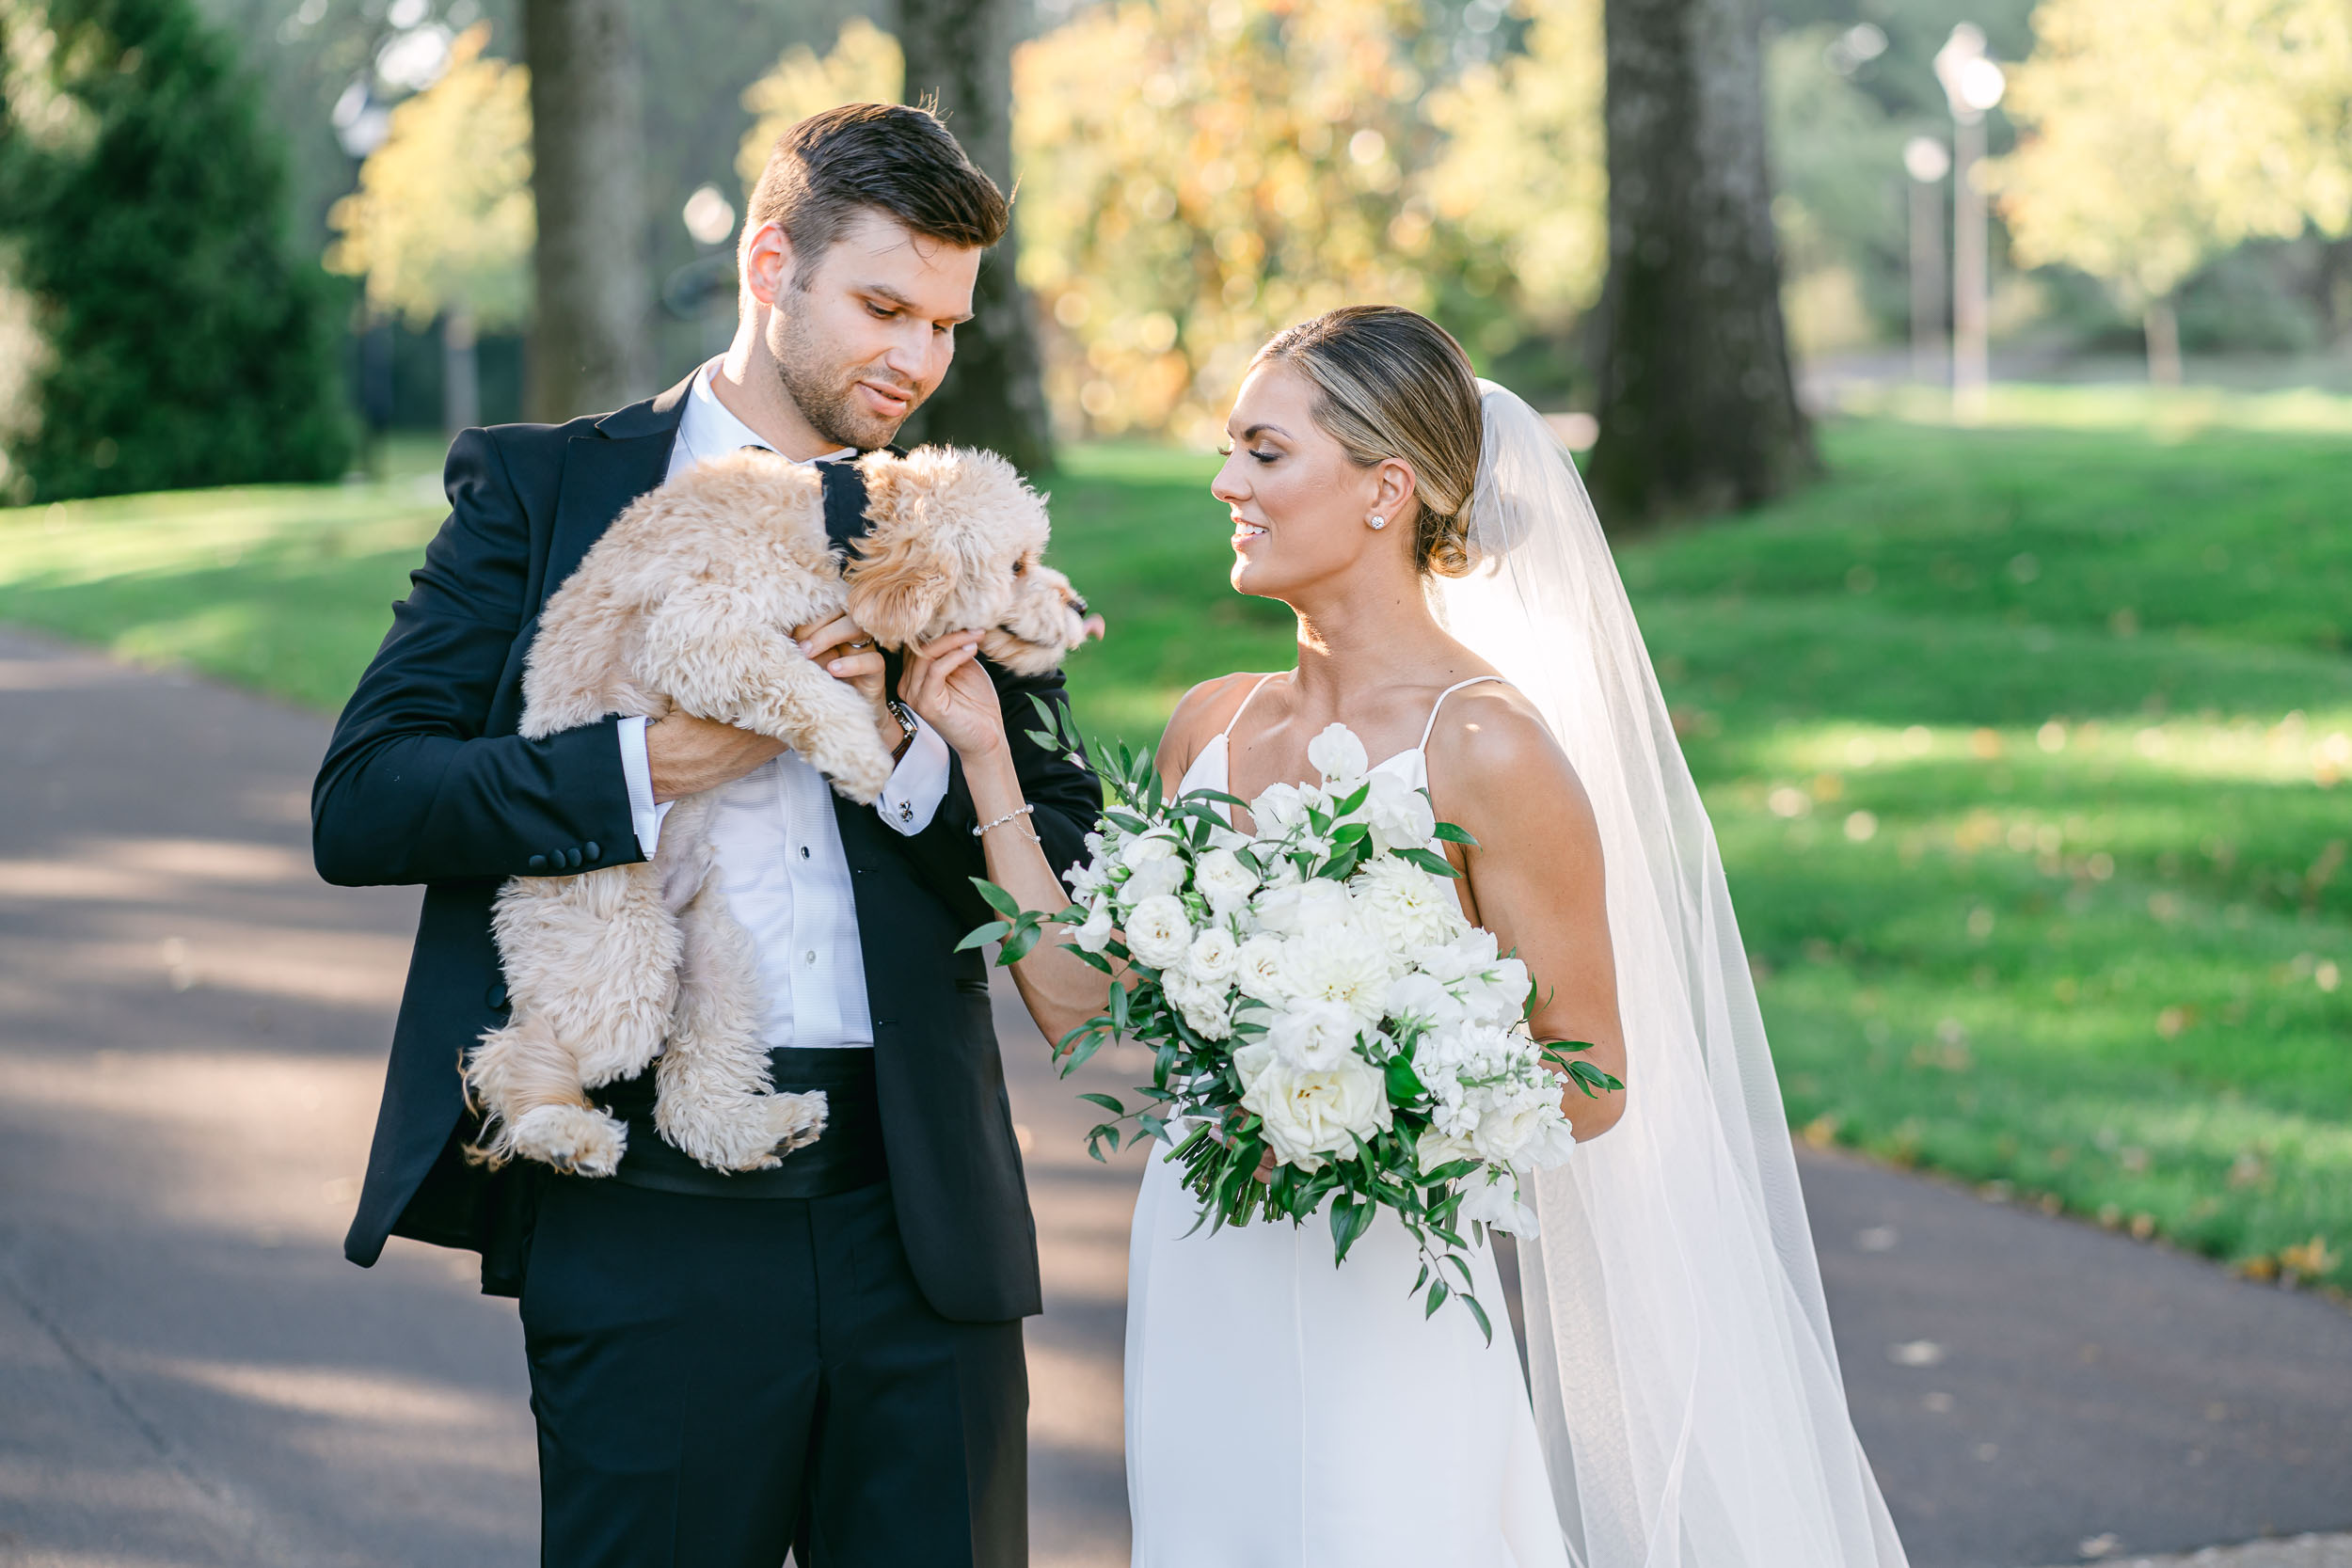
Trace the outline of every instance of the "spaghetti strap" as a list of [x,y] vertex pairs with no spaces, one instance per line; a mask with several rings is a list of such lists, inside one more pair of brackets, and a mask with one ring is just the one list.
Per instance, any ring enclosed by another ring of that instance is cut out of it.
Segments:
[[1434,704],[1422,735],[1416,750],[1424,752],[1445,700],[1454,693],[1470,686],[1491,681],[1508,684],[1500,675],[1472,677],[1454,684],[1441,692]]
[[1278,673],[1269,673],[1260,676],[1241,704],[1237,706],[1220,733],[1220,738],[1230,738],[1231,733],[1238,720],[1258,693],[1259,689]]

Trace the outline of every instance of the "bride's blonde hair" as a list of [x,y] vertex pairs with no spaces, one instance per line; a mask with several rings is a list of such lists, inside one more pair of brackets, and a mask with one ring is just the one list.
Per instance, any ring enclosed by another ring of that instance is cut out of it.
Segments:
[[1414,471],[1419,506],[1414,555],[1422,572],[1455,578],[1469,571],[1468,514],[1478,470],[1484,429],[1480,394],[1467,354],[1446,330],[1416,312],[1391,306],[1355,306],[1337,309],[1284,330],[1258,351],[1251,367],[1278,361],[1301,373],[1317,389],[1313,417],[1359,467],[1397,458]]

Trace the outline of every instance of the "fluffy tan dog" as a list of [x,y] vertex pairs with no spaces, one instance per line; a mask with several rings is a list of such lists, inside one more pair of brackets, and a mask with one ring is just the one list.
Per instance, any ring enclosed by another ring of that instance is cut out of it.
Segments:
[[[846,562],[825,534],[818,470],[752,450],[703,464],[641,499],[618,517],[547,606],[526,668],[521,735],[534,738],[617,715],[657,718],[675,709],[782,739],[859,803],[877,799],[894,768],[865,698],[802,655],[790,629],[848,610],[881,644],[903,648],[957,630],[986,629],[982,652],[1019,673],[1043,673],[1082,639],[1084,607],[1062,576],[1039,563],[1049,531],[1044,504],[1000,457],[959,449],[863,457],[870,531]],[[657,1125],[665,1139],[708,1167],[730,1171],[768,1168],[823,1132],[825,1096],[773,1093],[759,1027],[763,1005],[750,937],[729,912],[712,865],[707,795],[679,799],[666,818],[655,860],[565,877],[512,879],[499,894],[492,923],[514,1011],[469,1052],[464,1080],[484,1122],[476,1156],[496,1163],[521,1156],[581,1175],[611,1175],[626,1149],[626,1125],[590,1101],[585,1091],[657,1067]]]

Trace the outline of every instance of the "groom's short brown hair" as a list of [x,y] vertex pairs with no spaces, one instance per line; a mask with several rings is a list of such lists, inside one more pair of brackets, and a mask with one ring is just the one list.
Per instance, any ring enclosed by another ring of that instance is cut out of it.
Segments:
[[1009,202],[988,176],[975,166],[936,114],[927,106],[854,103],[799,120],[777,139],[749,202],[744,239],[771,221],[782,227],[794,253],[796,286],[831,245],[850,217],[861,209],[880,210],[921,235],[961,247],[984,248],[998,243],[1009,226]]

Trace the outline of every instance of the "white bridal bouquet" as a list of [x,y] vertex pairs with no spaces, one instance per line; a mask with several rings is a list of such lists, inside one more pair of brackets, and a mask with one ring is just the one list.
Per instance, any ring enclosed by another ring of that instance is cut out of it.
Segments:
[[[1419,1243],[1427,1314],[1457,1295],[1491,1339],[1491,1321],[1473,1292],[1464,1231],[1532,1229],[1518,1173],[1567,1160],[1574,1142],[1560,1102],[1565,1080],[1591,1094],[1622,1085],[1576,1053],[1589,1043],[1535,1040],[1527,1023],[1537,999],[1524,965],[1464,918],[1439,843],[1472,844],[1462,830],[1436,820],[1427,793],[1370,766],[1359,737],[1334,723],[1308,750],[1321,784],[1272,786],[1252,802],[1203,789],[1167,802],[1151,759],[1125,749],[1094,757],[1112,797],[1102,832],[1088,837],[1091,860],[1065,874],[1073,902],[1061,911],[1025,911],[1001,887],[975,879],[999,919],[969,934],[966,948],[1003,939],[999,965],[1025,958],[1050,922],[1073,928],[1064,945],[1113,977],[1104,1011],[1057,1044],[1065,1076],[1109,1040],[1133,1039],[1154,1050],[1152,1079],[1134,1111],[1107,1093],[1083,1095],[1113,1117],[1089,1133],[1089,1152],[1120,1147],[1122,1122],[1168,1144],[1214,1227],[1283,1218],[1299,1225],[1327,1204],[1338,1261],[1387,1205]],[[1047,729],[1032,738],[1083,759],[1086,746],[1064,713],[1038,705]],[[1254,832],[1235,832],[1213,807],[1247,806]]]

